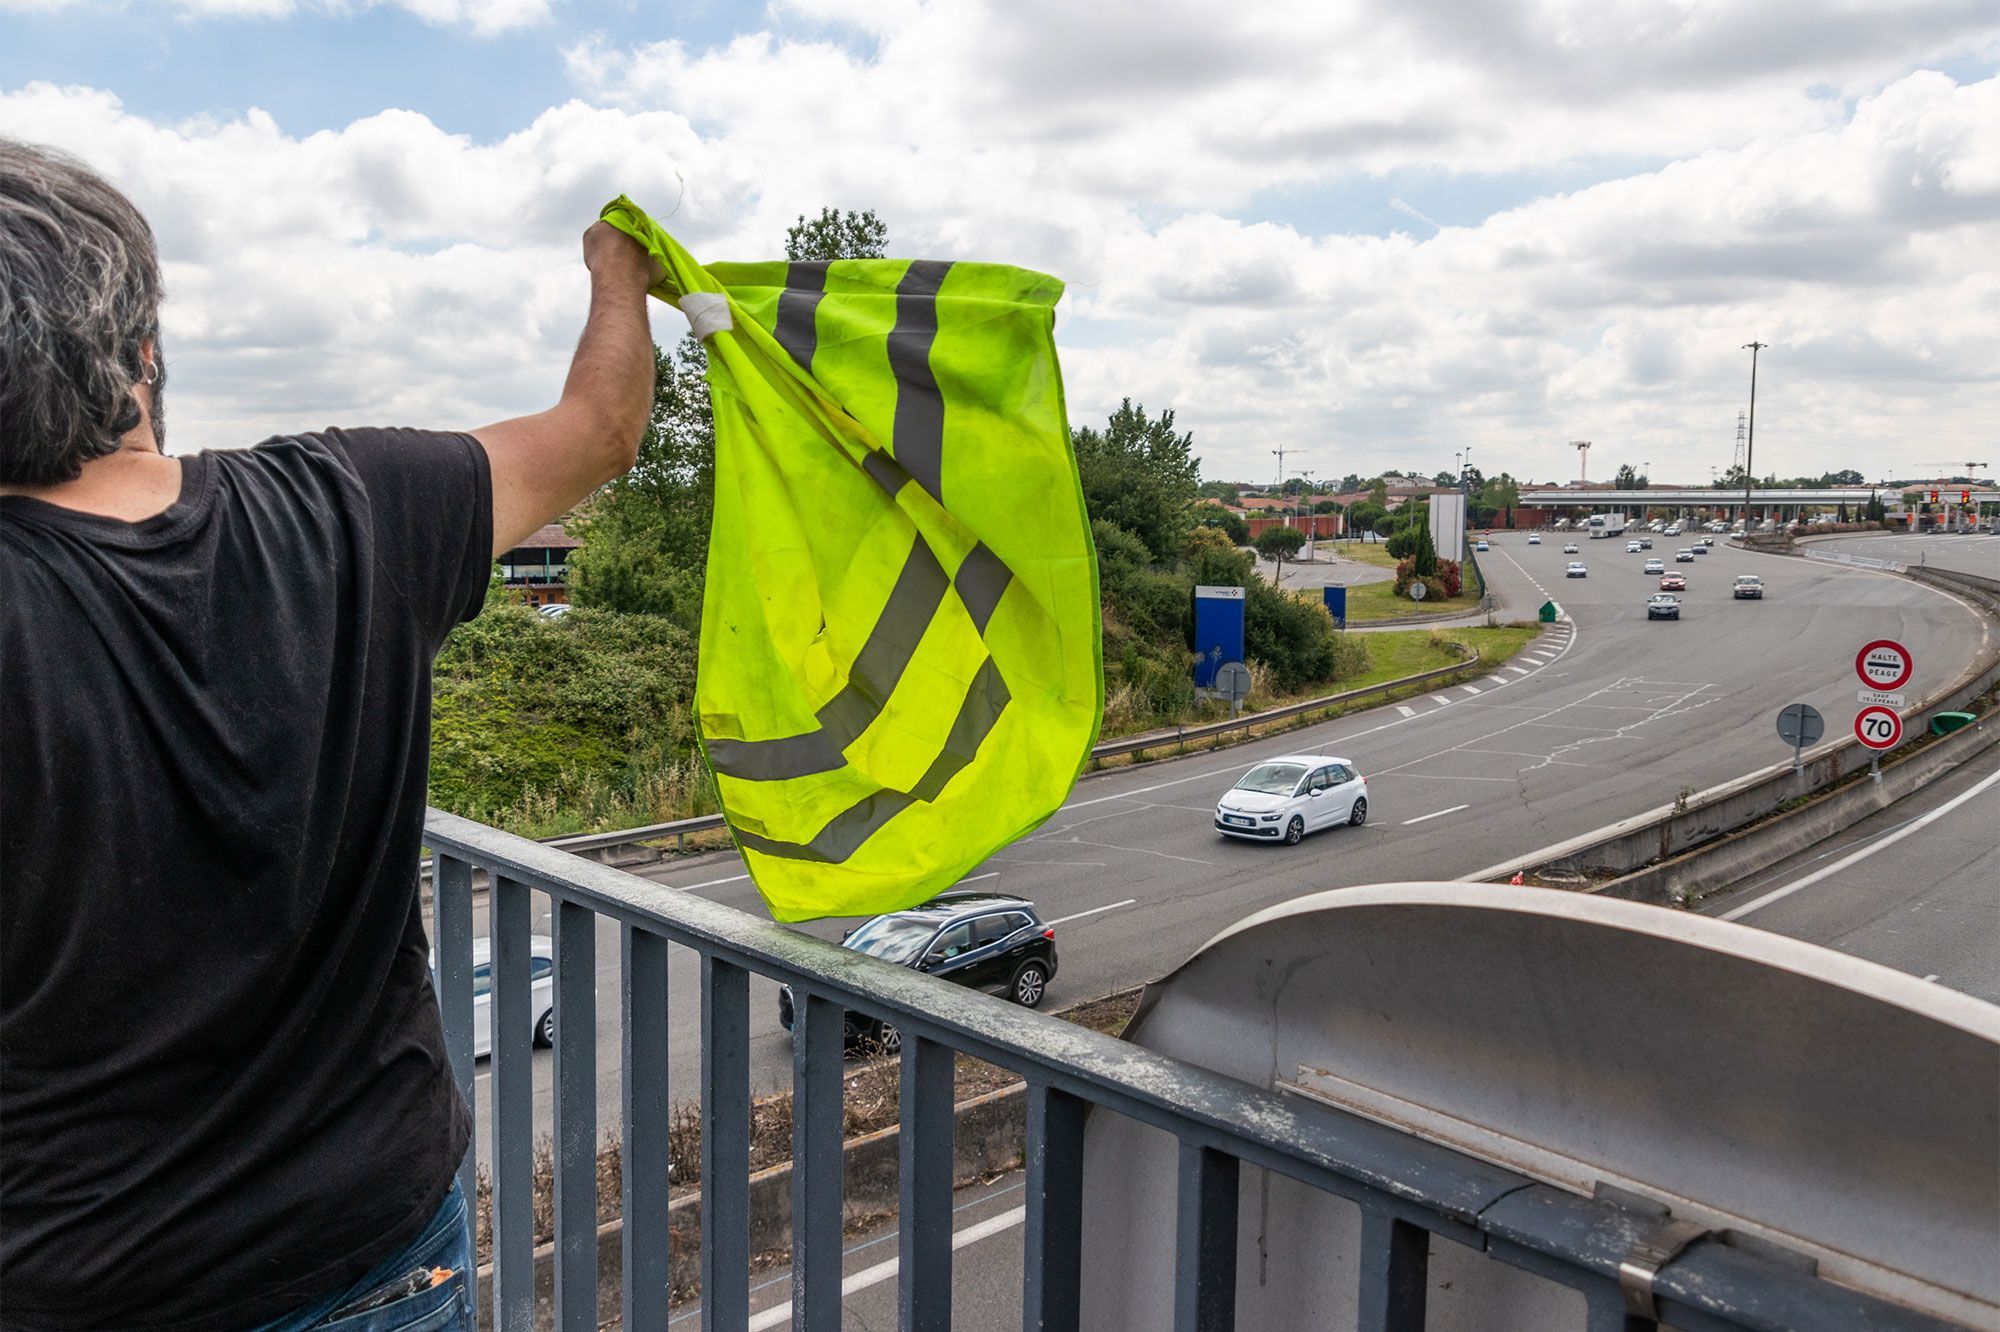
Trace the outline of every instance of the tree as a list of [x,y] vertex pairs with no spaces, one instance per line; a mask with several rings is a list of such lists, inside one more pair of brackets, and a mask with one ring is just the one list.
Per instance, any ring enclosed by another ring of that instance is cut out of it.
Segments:
[[1227,509],[1216,509],[1210,506],[1204,506],[1199,510],[1201,527],[1196,532],[1204,528],[1221,530],[1234,546],[1249,544],[1248,524],[1242,516]]
[[1282,566],[1285,560],[1292,558],[1304,544],[1306,538],[1304,533],[1288,525],[1277,525],[1265,529],[1253,539],[1252,545],[1261,557],[1274,563],[1276,569],[1273,582],[1282,581]]
[[787,230],[785,248],[787,259],[793,261],[822,261],[842,259],[884,257],[887,240],[887,227],[871,209],[855,212],[823,207],[819,216],[810,221],[800,214],[796,224]]
[[1496,509],[1513,509],[1520,505],[1518,484],[1510,474],[1504,471],[1489,481],[1483,481],[1481,492],[1485,502]]
[[1361,500],[1353,504],[1347,511],[1347,525],[1350,533],[1359,533],[1373,530],[1376,524],[1386,517],[1386,512],[1382,507],[1371,500]]
[[1420,579],[1430,579],[1438,574],[1438,554],[1431,535],[1429,523],[1425,522],[1414,527],[1415,541],[1413,553],[1414,571]]
[[1340,485],[1340,492],[1345,493],[1352,493],[1358,491],[1362,488],[1362,479],[1358,474],[1348,473],[1343,476]]
[[1112,413],[1104,432],[1085,427],[1073,431],[1072,439],[1088,513],[1094,519],[1109,521],[1140,539],[1158,563],[1171,563],[1186,548],[1199,486],[1199,459],[1191,455],[1192,433],[1175,434],[1173,410],[1163,411],[1155,421],[1128,398]]
[[1477,467],[1467,464],[1461,475],[1467,493],[1471,495],[1478,495],[1486,484],[1482,472]]
[[1281,488],[1281,494],[1289,496],[1294,496],[1306,493],[1308,489],[1308,483],[1304,478],[1298,477],[1286,479]]
[[1616,471],[1614,479],[1614,488],[1621,490],[1631,490],[1639,488],[1639,477],[1637,469],[1628,463],[1620,465]]
[[1739,464],[1734,464],[1724,472],[1716,483],[1716,488],[1724,490],[1740,490],[1745,487],[1747,476],[1745,468]]
[[1377,477],[1368,486],[1369,498],[1375,505],[1387,509],[1388,490],[1386,482],[1382,477]]
[[1872,522],[1881,522],[1886,520],[1887,514],[1886,506],[1877,492],[1872,492],[1864,513],[1864,520]]
[[1203,481],[1198,490],[1199,497],[1220,500],[1229,504],[1237,504],[1241,495],[1241,487],[1238,483],[1217,481]]
[[1457,486],[1459,478],[1448,471],[1440,471],[1432,478],[1437,486],[1447,488],[1453,488]]
[[1862,473],[1853,469],[1845,469],[1828,473],[1822,479],[1823,484],[1831,486],[1857,486],[1863,484],[1864,479]]
[[1314,503],[1311,510],[1315,514],[1328,514],[1338,512],[1341,506],[1333,499],[1323,499]]

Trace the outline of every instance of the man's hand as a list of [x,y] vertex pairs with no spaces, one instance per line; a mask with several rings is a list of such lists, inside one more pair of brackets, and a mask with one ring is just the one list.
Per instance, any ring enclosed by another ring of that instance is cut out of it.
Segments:
[[548,411],[487,426],[473,432],[487,451],[492,475],[494,552],[496,557],[633,465],[652,405],[654,362],[646,309],[646,292],[664,277],[664,270],[644,247],[619,230],[599,220],[583,233],[583,254],[592,289],[589,314],[559,403]]
[[641,283],[643,291],[657,285],[664,277],[665,269],[647,250],[625,233],[603,221],[597,221],[587,228],[582,237],[584,264],[594,279],[614,282],[629,280]]

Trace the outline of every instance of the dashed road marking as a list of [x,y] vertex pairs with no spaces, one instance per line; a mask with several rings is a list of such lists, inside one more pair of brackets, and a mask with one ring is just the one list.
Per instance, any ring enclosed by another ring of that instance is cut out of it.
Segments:
[[1407,717],[1415,715],[1416,710],[1410,707],[1403,705],[1396,705],[1398,712]]
[[1428,696],[1434,701],[1441,705],[1449,705],[1452,700],[1442,695],[1435,694]]
[[1482,691],[1478,688],[1470,684],[1467,684],[1460,687],[1466,692],[1473,695],[1479,695]]
[[1403,821],[1402,827],[1420,823],[1469,808],[1469,804],[1461,804],[1418,817]]
[[1127,899],[1123,901],[1075,913],[1045,922],[1050,928],[1059,925],[1136,904],[1137,899]]

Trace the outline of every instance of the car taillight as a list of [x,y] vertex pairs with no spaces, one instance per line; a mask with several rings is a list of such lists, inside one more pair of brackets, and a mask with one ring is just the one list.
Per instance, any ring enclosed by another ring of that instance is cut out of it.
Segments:
[[1043,932],[1043,937],[1047,940],[1052,941],[1055,937],[1055,933],[1052,927],[1046,927]]

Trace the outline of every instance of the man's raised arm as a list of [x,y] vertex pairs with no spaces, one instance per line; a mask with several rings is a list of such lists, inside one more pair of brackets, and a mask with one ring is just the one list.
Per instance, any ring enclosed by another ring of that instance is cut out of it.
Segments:
[[649,287],[658,279],[660,268],[634,240],[600,221],[583,233],[584,260],[592,281],[589,313],[559,403],[547,411],[485,426],[472,432],[488,453],[492,477],[493,553],[496,557],[575,505],[595,488],[632,468],[650,410],[654,386],[654,359],[645,304]]

